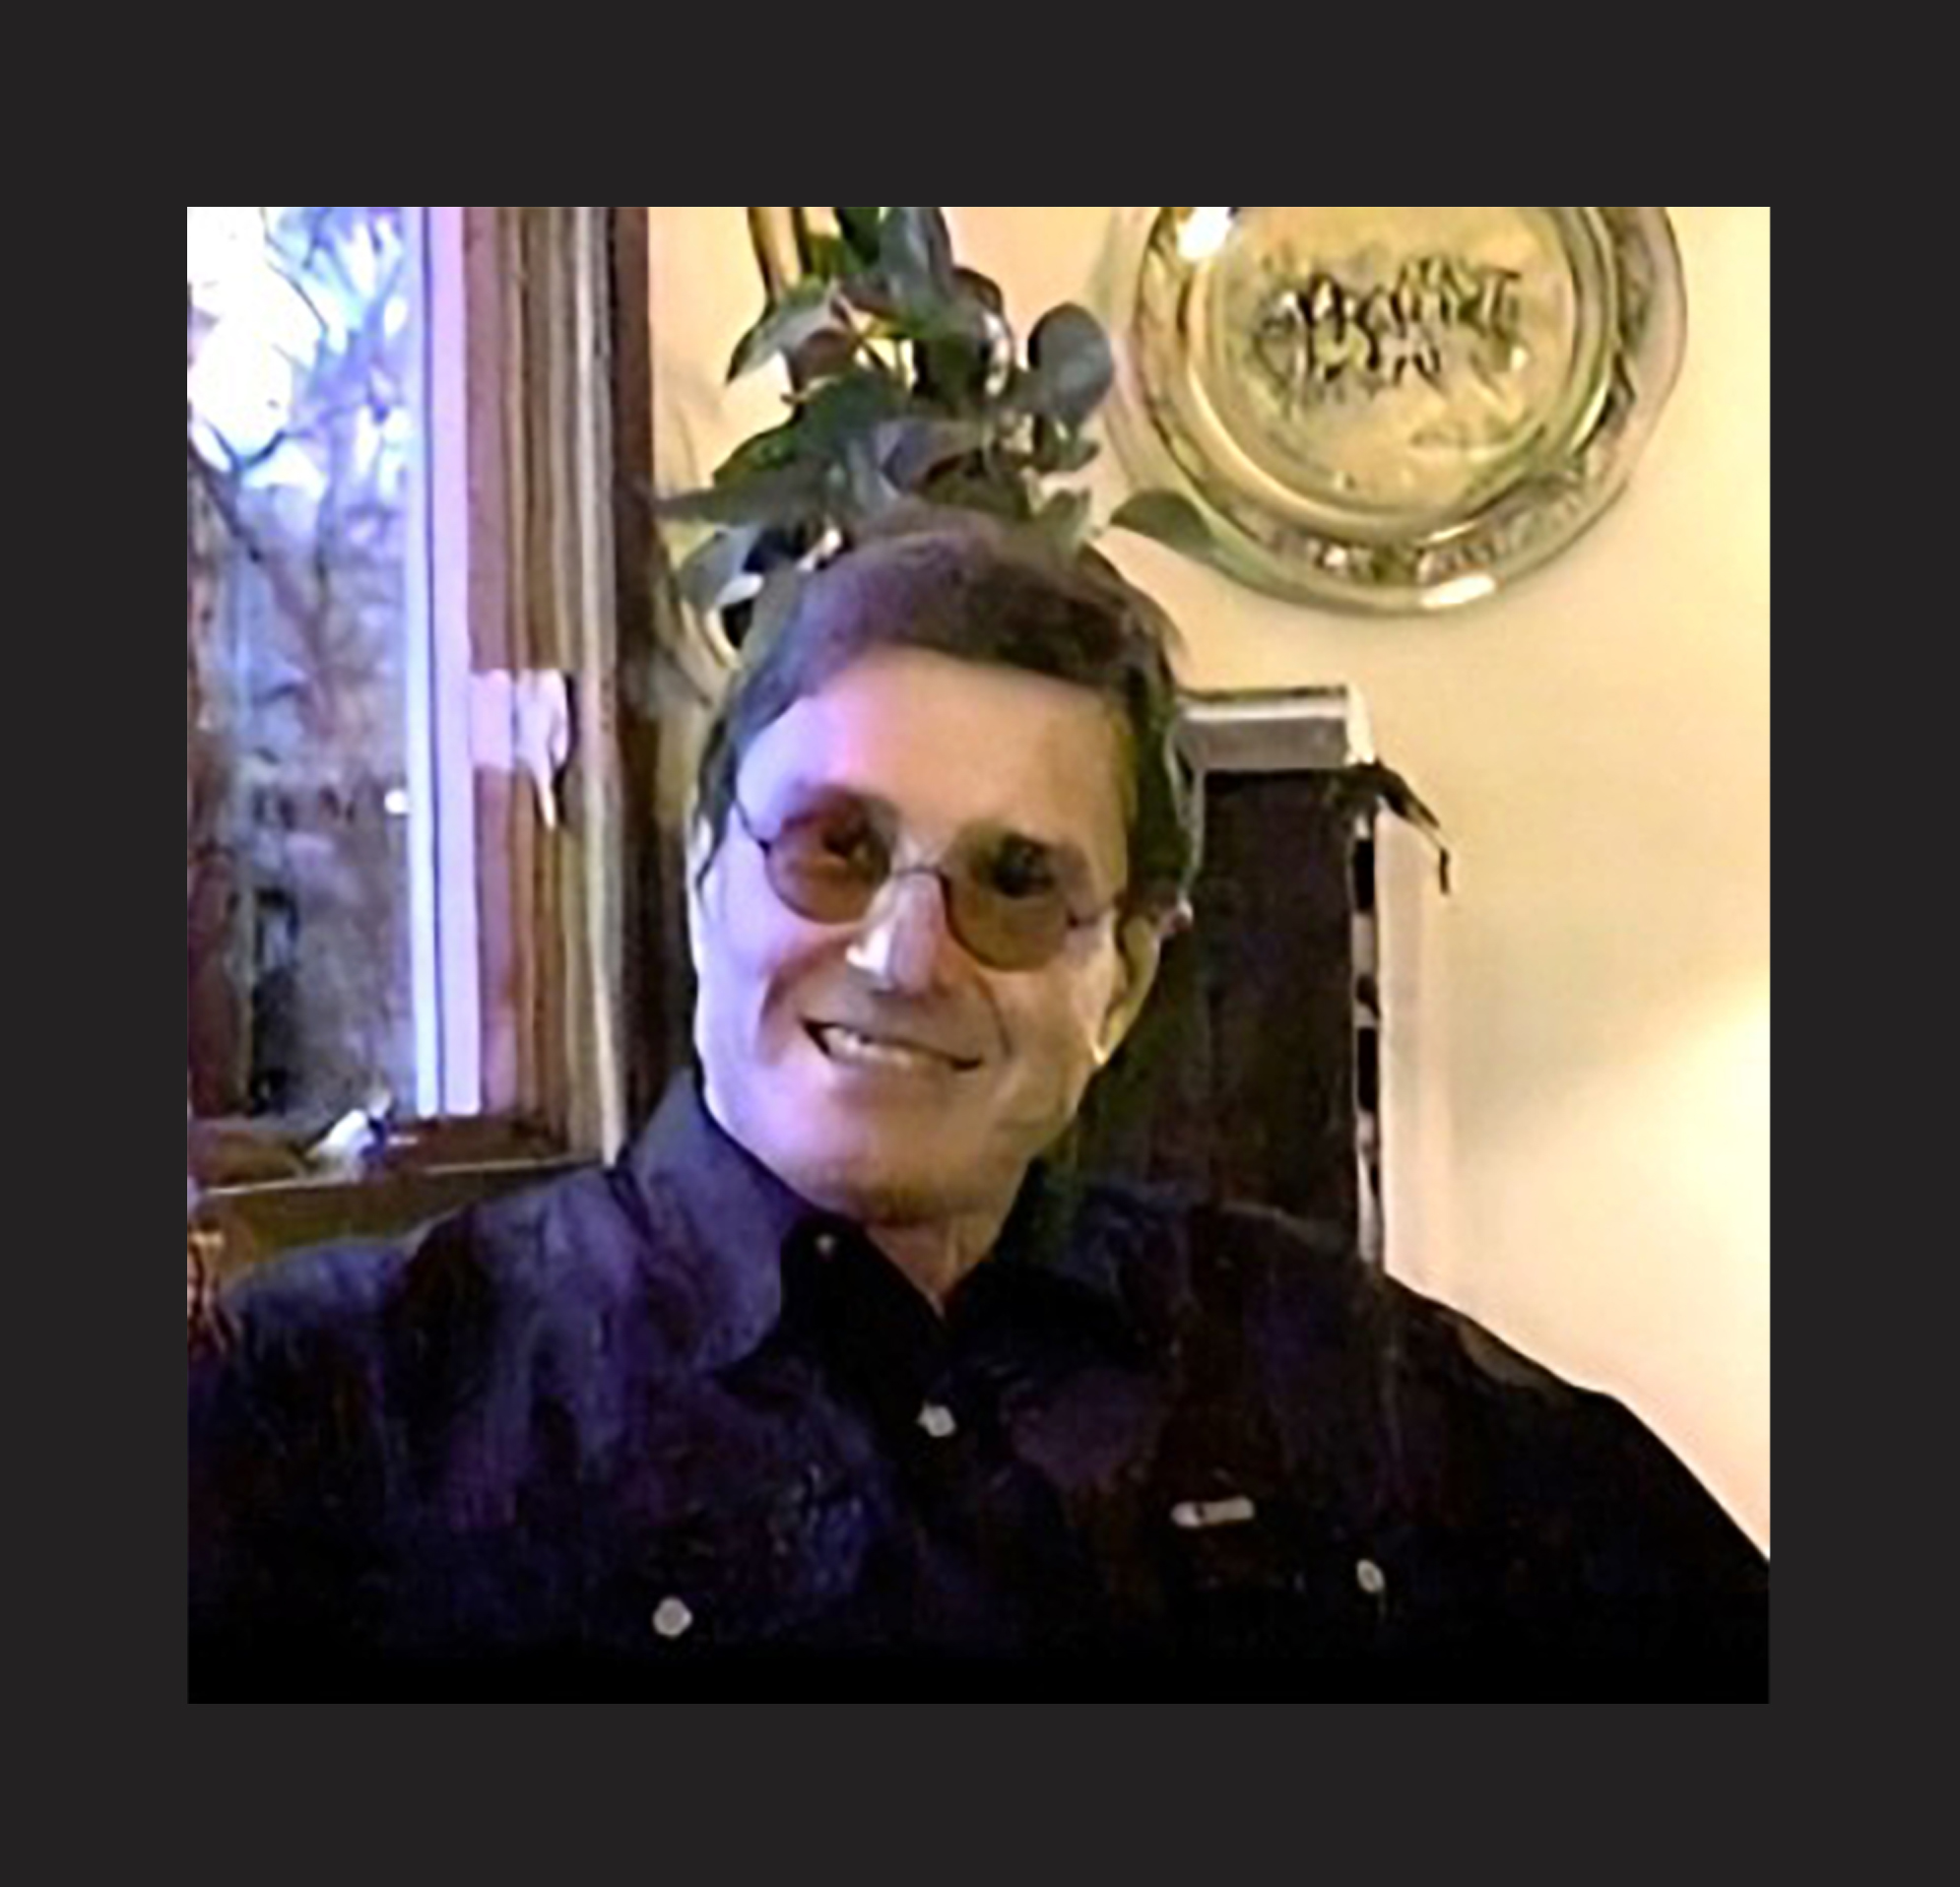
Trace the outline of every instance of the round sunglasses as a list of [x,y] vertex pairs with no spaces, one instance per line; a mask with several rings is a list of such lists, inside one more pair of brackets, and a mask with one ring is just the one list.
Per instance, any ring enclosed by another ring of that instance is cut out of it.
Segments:
[[924,875],[941,880],[950,931],[970,955],[987,967],[1007,971],[1034,970],[1053,962],[1075,933],[1098,926],[1122,906],[1122,898],[1091,914],[1078,910],[1064,879],[1064,868],[1048,846],[1013,834],[981,834],[959,841],[939,863],[898,870],[893,822],[879,809],[851,796],[838,794],[792,814],[770,838],[760,834],[738,798],[732,806],[743,830],[762,855],[771,887],[789,911],[812,922],[842,927],[864,922],[888,883]]

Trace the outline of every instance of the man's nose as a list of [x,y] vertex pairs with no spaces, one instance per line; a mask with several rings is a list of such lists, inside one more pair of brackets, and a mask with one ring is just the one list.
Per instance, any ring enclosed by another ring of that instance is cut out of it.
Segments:
[[883,888],[848,954],[851,966],[880,987],[907,993],[925,993],[943,983],[956,940],[951,931],[945,883],[933,873],[921,872],[893,878]]

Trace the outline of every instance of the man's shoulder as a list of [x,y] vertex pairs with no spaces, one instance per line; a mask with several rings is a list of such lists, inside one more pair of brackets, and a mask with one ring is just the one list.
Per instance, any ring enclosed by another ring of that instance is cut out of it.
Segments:
[[1308,1222],[1262,1204],[1211,1201],[1178,1193],[1122,1187],[1097,1190],[1093,1207],[1108,1223],[1131,1226],[1138,1248],[1177,1251],[1184,1344],[1211,1357],[1210,1380],[1234,1380],[1261,1399],[1289,1445],[1316,1459],[1348,1450],[1393,1455],[1397,1482],[1420,1512],[1476,1514],[1480,1525],[1510,1513],[1542,1531],[1550,1514],[1623,1552],[1651,1548],[1655,1563],[1719,1568],[1725,1577],[1753,1582],[1762,1558],[1675,1454],[1632,1408],[1612,1395],[1566,1379],[1460,1309],[1422,1294],[1368,1265],[1337,1227]]
[[1589,1435],[1608,1445],[1648,1433],[1637,1417],[1611,1395],[1566,1379],[1460,1308],[1421,1292],[1366,1260],[1339,1228],[1252,1203],[1159,1202],[1182,1215],[1195,1300],[1217,1299],[1246,1307],[1257,1323],[1256,1338],[1305,1365],[1302,1345],[1319,1355],[1335,1350],[1361,1351],[1369,1364],[1368,1377],[1388,1384],[1410,1413],[1516,1445],[1535,1438]]
[[1609,1401],[1565,1380],[1461,1310],[1412,1288],[1368,1261],[1341,1227],[1254,1202],[1212,1200],[1178,1190],[1122,1185],[1095,1188],[1091,1206],[1106,1223],[1124,1226],[1178,1249],[1194,1311],[1216,1301],[1264,1315],[1274,1326],[1309,1322],[1323,1340],[1386,1343],[1401,1366],[1419,1368],[1466,1390],[1569,1413]]
[[1502,1355],[1513,1380],[1551,1393],[1562,1387],[1556,1379],[1509,1350],[1467,1318],[1402,1285],[1369,1265],[1345,1230],[1331,1222],[1301,1217],[1260,1203],[1211,1198],[1189,1188],[1127,1181],[1095,1180],[1082,1188],[1078,1223],[1086,1242],[1115,1253],[1125,1290],[1174,1295],[1181,1320],[1241,1326],[1254,1340],[1309,1333],[1322,1347],[1377,1343],[1393,1336],[1405,1351],[1410,1338],[1426,1351]]
[[387,1342],[405,1334],[420,1348],[486,1347],[542,1338],[569,1320],[581,1324],[614,1316],[630,1303],[680,1349],[689,1327],[687,1239],[674,1212],[618,1169],[593,1165],[445,1215],[395,1240],[326,1245],[279,1257],[233,1283],[223,1296],[223,1321],[230,1353],[265,1357],[282,1351]]

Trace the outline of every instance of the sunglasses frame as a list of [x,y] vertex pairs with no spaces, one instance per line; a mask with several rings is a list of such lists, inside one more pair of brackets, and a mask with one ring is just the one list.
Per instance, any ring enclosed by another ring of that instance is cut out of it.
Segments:
[[1011,973],[1045,969],[1064,953],[1073,935],[1095,929],[1126,908],[1127,890],[1098,912],[1084,916],[1076,914],[1059,888],[1056,893],[1065,914],[1066,923],[1040,954],[1026,959],[1011,951],[1006,958],[975,944],[962,921],[962,883],[972,889],[973,879],[960,880],[948,868],[958,849],[939,861],[898,870],[890,859],[884,876],[867,890],[863,909],[854,916],[832,919],[806,911],[787,894],[778,877],[777,853],[782,849],[789,824],[773,838],[763,838],[738,795],[730,803],[743,832],[761,854],[771,890],[784,907],[803,920],[842,930],[864,925],[888,887],[911,877],[931,877],[940,880],[948,930],[962,948],[985,968]]

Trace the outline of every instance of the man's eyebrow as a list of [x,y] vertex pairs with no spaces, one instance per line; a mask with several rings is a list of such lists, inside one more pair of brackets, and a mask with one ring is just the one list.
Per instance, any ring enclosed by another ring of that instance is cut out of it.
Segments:
[[1059,861],[1086,864],[1087,858],[1080,848],[1070,841],[1049,838],[1013,827],[984,822],[976,828],[1005,844],[1020,846],[1048,855]]
[[797,775],[779,785],[766,799],[770,810],[798,811],[827,803],[846,802],[863,809],[881,821],[896,826],[900,821],[898,811],[891,803],[875,794],[836,780],[819,779]]

